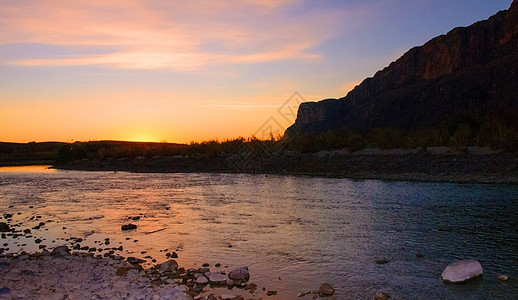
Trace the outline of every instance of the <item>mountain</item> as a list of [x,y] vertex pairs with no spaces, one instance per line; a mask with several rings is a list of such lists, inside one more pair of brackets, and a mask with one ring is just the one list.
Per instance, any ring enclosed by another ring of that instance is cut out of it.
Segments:
[[452,118],[470,115],[471,119],[482,120],[499,111],[518,113],[518,0],[514,0],[509,9],[499,12],[487,20],[478,22],[468,27],[455,28],[446,34],[434,38],[421,46],[412,48],[401,57],[382,70],[378,71],[372,78],[367,78],[341,99],[328,99],[317,102],[307,102],[300,105],[295,123],[285,131],[288,136],[300,133],[321,133],[332,130],[350,130],[366,134],[375,128],[387,127],[408,130],[436,127]]

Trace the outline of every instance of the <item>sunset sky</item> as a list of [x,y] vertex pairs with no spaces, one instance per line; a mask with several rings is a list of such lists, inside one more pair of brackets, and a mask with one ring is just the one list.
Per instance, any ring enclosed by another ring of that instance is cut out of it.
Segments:
[[320,0],[238,0],[234,1],[100,0],[79,1],[63,0],[0,0],[0,141],[14,142],[51,141],[127,140],[185,142],[255,135],[261,137],[267,128],[279,134],[293,121],[293,114],[285,113],[302,101],[342,97],[357,84],[402,55],[407,50],[458,26],[467,26],[509,7],[512,0],[357,0],[332,1]]

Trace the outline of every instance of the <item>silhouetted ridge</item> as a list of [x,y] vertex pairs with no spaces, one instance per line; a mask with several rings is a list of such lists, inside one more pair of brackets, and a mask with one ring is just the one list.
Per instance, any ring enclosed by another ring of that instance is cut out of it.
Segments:
[[367,78],[344,97],[339,99],[328,99],[317,102],[301,103],[295,123],[287,129],[286,134],[305,133],[321,133],[326,131],[342,129],[369,132],[376,127],[390,127],[409,130],[425,127],[434,127],[455,114],[460,114],[468,111],[479,118],[483,118],[496,110],[518,109],[518,0],[514,0],[509,10],[501,11],[485,21],[478,22],[468,27],[457,27],[446,34],[434,38],[421,46],[412,48],[397,60],[378,72],[371,78]]

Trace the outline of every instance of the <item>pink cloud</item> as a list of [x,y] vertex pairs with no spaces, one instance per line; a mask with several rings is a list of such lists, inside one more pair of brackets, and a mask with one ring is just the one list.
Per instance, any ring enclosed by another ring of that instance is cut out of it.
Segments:
[[[216,64],[244,64],[283,60],[314,60],[321,56],[312,50],[333,33],[325,27],[341,19],[340,15],[313,16],[309,19],[286,19],[279,11],[284,5],[293,4],[296,0],[276,1],[247,0],[238,2],[193,0],[189,2],[125,0],[103,1],[96,0],[87,2],[59,0],[55,1],[43,0],[39,1],[15,1],[4,3],[0,16],[0,24],[4,27],[0,34],[0,44],[25,43],[37,43],[64,46],[84,46],[109,47],[113,53],[99,55],[95,53],[72,57],[63,57],[48,59],[25,57],[8,63],[23,66],[51,66],[102,65],[118,68],[146,69],[196,70]],[[218,45],[218,52],[207,46],[208,40]]]

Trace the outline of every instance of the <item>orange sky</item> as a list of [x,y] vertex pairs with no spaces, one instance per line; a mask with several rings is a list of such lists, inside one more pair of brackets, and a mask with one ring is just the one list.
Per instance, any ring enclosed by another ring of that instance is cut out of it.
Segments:
[[408,49],[457,26],[467,26],[510,6],[511,0],[412,1],[408,0],[367,1],[323,1],[283,0],[201,1],[117,0],[109,1],[27,0],[1,2],[0,14],[0,141],[24,142],[39,141],[131,140],[185,142],[216,138],[220,139],[263,134],[265,127],[281,134],[293,121],[294,115],[285,113],[285,103],[294,110],[301,101],[343,96],[354,86],[401,55]]

